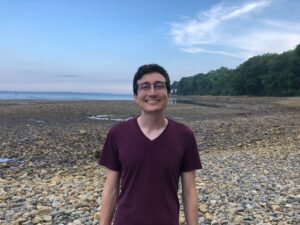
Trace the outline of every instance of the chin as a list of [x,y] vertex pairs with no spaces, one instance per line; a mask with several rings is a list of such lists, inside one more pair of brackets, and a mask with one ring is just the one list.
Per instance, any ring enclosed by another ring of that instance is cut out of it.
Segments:
[[145,112],[149,112],[149,113],[153,112],[154,113],[159,112],[163,112],[164,111],[166,107],[160,107],[162,106],[158,107],[143,107],[143,109]]

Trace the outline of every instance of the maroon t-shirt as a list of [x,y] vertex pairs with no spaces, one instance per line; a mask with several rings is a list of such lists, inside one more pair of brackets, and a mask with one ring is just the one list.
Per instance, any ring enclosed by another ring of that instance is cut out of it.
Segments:
[[120,171],[121,181],[121,189],[117,204],[114,225],[179,225],[179,203],[177,193],[180,174],[183,172],[202,168],[195,138],[191,129],[184,125],[169,119],[167,126],[163,132],[157,138],[153,140],[148,139],[141,130],[137,122],[137,118],[122,122],[112,127],[108,133],[102,152],[99,163],[103,166],[116,171]]

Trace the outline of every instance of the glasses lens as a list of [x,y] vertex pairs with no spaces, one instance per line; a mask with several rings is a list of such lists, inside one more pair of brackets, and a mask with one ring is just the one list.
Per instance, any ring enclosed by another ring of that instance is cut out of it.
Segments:
[[159,90],[161,90],[165,88],[165,82],[157,81],[153,84],[154,88],[154,89]]
[[156,90],[164,90],[162,89],[166,88],[166,82],[161,81],[157,81],[152,84],[148,82],[143,82],[145,83],[138,84],[139,89],[145,91],[146,91],[150,90],[152,85],[154,86],[152,87]]
[[140,89],[143,90],[150,90],[151,88],[151,84],[149,82],[145,82],[141,84],[139,84]]

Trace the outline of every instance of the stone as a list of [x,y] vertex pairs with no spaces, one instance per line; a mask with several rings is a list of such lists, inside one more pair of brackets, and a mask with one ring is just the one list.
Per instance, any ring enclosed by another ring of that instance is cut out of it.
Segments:
[[185,218],[182,216],[180,216],[179,220],[179,224],[183,225],[184,223],[185,225]]
[[52,220],[52,216],[46,215],[43,216],[43,221],[46,222],[51,222]]
[[269,180],[268,177],[267,177],[263,175],[261,175],[260,177],[259,175],[259,180],[262,182],[267,182]]
[[32,221],[33,224],[38,224],[43,222],[43,219],[41,217],[37,216],[35,216]]
[[4,203],[0,203],[0,208],[6,208],[7,206],[7,204],[3,202]]
[[232,222],[235,224],[243,224],[243,216],[239,215],[235,215]]
[[81,225],[82,224],[81,220],[77,219],[73,221],[73,224],[76,225]]
[[274,205],[271,205],[272,210],[275,211],[279,211],[281,209],[280,205],[276,204],[272,204]]
[[82,135],[86,135],[87,133],[87,131],[82,129],[80,131],[79,129],[79,134]]
[[9,168],[10,167],[10,163],[6,162],[2,162],[4,163],[0,163],[0,168]]
[[200,211],[204,213],[207,212],[208,212],[209,209],[208,204],[200,204],[199,209]]
[[33,212],[35,213],[32,213],[36,216],[37,215],[43,215],[50,214],[52,212],[52,208],[48,207],[43,207],[39,209]]
[[101,216],[100,212],[96,212],[93,217],[93,220],[100,220],[100,216]]
[[216,206],[217,200],[212,200],[211,199],[210,204],[214,206],[215,204]]
[[208,212],[207,211],[204,215],[205,219],[205,221],[208,221],[209,222],[213,220],[213,216]]

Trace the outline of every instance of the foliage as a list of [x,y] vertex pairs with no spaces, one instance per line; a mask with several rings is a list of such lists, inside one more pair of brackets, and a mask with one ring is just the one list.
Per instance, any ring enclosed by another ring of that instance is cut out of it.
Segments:
[[183,77],[180,81],[176,81],[171,85],[172,93],[180,95],[240,95],[263,96],[300,96],[300,43],[294,50],[288,51],[281,54],[266,54],[259,56],[252,57],[240,65],[235,69],[230,69],[223,67],[205,74],[200,73],[190,77]]

